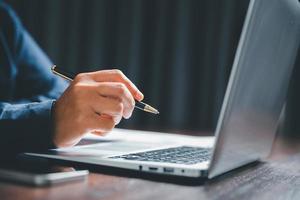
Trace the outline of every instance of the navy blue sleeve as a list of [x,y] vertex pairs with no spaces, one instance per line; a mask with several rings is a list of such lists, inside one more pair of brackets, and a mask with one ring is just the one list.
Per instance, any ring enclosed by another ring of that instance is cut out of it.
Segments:
[[51,111],[54,100],[60,96],[67,86],[66,82],[51,73],[50,68],[52,64],[46,55],[39,47],[30,35],[24,28],[16,15],[8,5],[0,2],[0,152],[6,151],[16,153],[26,151],[37,151],[46,149],[52,146],[53,121],[51,115]]

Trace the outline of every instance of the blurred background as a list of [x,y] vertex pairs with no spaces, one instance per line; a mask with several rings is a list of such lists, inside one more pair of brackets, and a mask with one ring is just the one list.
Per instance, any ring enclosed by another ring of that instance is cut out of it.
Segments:
[[[205,131],[212,132],[215,128],[232,65],[247,9],[250,0],[89,0],[4,0],[15,9],[25,26],[54,63],[64,69],[75,73],[89,71],[114,68],[122,70],[140,89],[144,93],[146,102],[160,110],[160,115],[156,116],[136,110],[130,120],[123,120],[119,127],[138,129],[196,133]],[[290,88],[288,104],[286,108],[286,127],[296,132],[300,99],[296,89],[299,82],[295,75]],[[295,74],[299,74],[299,70],[295,68]]]

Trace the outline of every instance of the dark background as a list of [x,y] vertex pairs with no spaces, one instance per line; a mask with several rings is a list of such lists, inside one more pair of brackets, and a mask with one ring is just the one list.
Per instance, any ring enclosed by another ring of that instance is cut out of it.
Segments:
[[[135,110],[133,117],[129,120],[123,120],[119,127],[153,130],[177,131],[184,130],[194,132],[206,130],[211,132],[215,127],[225,91],[247,8],[249,0],[21,0],[6,0],[16,11],[29,31],[55,64],[67,70],[74,72],[80,72],[113,68],[121,69],[145,94],[145,102],[158,108],[161,114],[156,116]],[[289,94],[286,116],[286,125],[293,133],[297,132],[298,110],[297,106],[299,99],[296,87],[299,82],[295,75]]]

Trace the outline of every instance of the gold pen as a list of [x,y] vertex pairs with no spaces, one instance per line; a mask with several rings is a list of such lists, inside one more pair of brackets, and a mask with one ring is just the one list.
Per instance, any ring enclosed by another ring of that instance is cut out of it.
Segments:
[[[72,74],[58,69],[56,65],[53,65],[51,68],[52,73],[61,77],[69,81],[73,81],[73,80],[75,77],[76,76]],[[154,114],[159,114],[159,111],[151,106],[147,104],[142,102],[136,101],[135,108]]]

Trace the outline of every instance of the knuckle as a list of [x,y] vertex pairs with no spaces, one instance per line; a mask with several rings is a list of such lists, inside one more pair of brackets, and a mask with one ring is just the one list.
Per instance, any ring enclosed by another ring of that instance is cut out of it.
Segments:
[[76,83],[73,85],[72,91],[73,90],[74,95],[77,100],[81,100],[82,98],[84,93],[86,93],[86,91],[87,87],[86,89],[83,85]]
[[126,79],[126,77],[122,71],[118,69],[114,69],[113,72],[118,79],[122,79],[122,80]]
[[114,75],[115,73],[116,75],[122,77],[120,76],[124,76],[124,75],[122,71],[118,69],[114,69],[113,71]]
[[73,85],[73,90],[76,94],[80,92],[81,91],[82,91],[81,87],[82,87],[80,84],[76,83]]
[[117,88],[118,94],[123,95],[126,93],[126,86],[124,84],[120,83],[118,85],[117,83]]
[[119,101],[116,105],[116,112],[118,113],[122,113],[124,108],[122,103],[120,102]]
[[76,75],[74,79],[75,82],[79,82],[85,79],[86,79],[87,75],[84,73],[80,73]]

